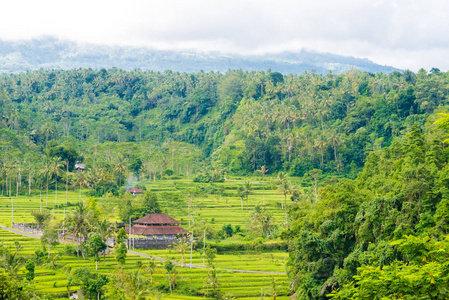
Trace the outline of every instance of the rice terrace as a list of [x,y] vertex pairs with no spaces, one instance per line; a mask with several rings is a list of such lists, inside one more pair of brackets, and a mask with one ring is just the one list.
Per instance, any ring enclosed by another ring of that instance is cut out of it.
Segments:
[[178,1],[36,1],[3,1],[0,22],[0,300],[53,300],[57,299],[136,300],[162,299],[321,300],[449,299],[449,51],[447,17],[449,1],[396,1]]

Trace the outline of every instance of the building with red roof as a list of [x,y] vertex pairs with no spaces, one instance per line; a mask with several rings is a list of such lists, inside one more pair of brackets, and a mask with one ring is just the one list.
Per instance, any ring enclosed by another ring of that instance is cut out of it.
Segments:
[[129,225],[126,231],[130,238],[141,240],[174,240],[178,237],[190,234],[188,231],[179,226],[180,222],[162,213],[157,214],[150,214],[143,217],[132,222],[134,224],[131,228],[131,232],[129,229]]
[[126,192],[128,192],[132,194],[134,197],[137,194],[143,194],[143,193],[140,189],[136,188],[131,188],[133,189],[126,189]]

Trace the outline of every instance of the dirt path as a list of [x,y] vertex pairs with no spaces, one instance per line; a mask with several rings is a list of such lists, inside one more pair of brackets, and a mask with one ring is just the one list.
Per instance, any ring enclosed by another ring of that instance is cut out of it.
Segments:
[[[240,270],[220,268],[216,269],[220,270],[237,273],[247,273],[260,274],[283,275],[287,274],[284,272],[270,272],[262,271]],[[0,228],[23,236],[40,239],[40,236],[38,235],[28,233],[6,227],[0,225]],[[142,257],[149,258],[155,258],[156,260],[164,262],[166,259],[137,252],[133,251],[128,251],[129,254],[137,255]],[[200,265],[196,265],[184,264],[173,262],[173,264],[177,265],[184,268],[205,269],[207,267]],[[72,244],[70,241],[60,240],[61,243]]]

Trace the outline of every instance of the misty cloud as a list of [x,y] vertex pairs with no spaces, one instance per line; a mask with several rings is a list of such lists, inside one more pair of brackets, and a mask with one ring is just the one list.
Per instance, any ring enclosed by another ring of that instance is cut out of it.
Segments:
[[288,51],[297,51],[303,48],[359,57],[366,57],[382,64],[392,64],[397,67],[415,69],[437,66],[441,69],[449,69],[446,58],[449,48],[449,39],[445,38],[449,31],[449,22],[446,17],[449,3],[440,0],[418,1],[389,1],[385,0],[369,1],[271,1],[235,1],[198,1],[146,1],[142,0],[128,1],[30,1],[18,0],[4,5],[0,18],[0,39],[26,39],[46,34],[82,42],[147,46],[158,48],[193,48],[204,51],[218,51],[248,54]]

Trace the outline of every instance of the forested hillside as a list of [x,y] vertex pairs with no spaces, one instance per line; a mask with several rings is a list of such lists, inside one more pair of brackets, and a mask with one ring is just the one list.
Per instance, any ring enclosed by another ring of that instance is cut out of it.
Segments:
[[[0,77],[1,121],[3,150],[2,159],[5,163],[13,158],[22,161],[24,155],[38,156],[47,146],[73,148],[77,157],[71,157],[71,169],[75,160],[91,160],[90,164],[116,156],[103,153],[117,150],[128,159],[137,177],[145,164],[149,173],[171,168],[178,175],[189,175],[203,168],[201,163],[206,163],[212,170],[237,174],[251,174],[265,165],[270,174],[282,170],[294,176],[304,176],[309,170],[320,169],[326,173],[354,177],[369,153],[391,144],[394,139],[409,131],[414,122],[423,125],[428,116],[441,106],[447,105],[448,74],[434,69],[428,74],[422,69],[416,74],[409,71],[403,73],[377,74],[363,73],[355,70],[342,74],[328,74],[324,76],[311,73],[300,75],[285,75],[275,72],[245,72],[238,70],[221,73],[195,73],[123,71],[118,69],[104,70],[79,69],[70,71],[44,70]],[[61,158],[69,159],[65,153]]]
[[[448,209],[448,166],[449,152],[442,142],[442,135],[447,132],[436,129],[431,117],[423,135],[416,123],[402,142],[395,142],[389,147],[370,153],[363,170],[354,181],[346,179],[328,184],[320,190],[318,202],[300,201],[290,211],[293,222],[283,236],[291,241],[290,258],[288,270],[295,291],[300,299],[353,299],[433,299],[445,299],[449,298],[448,283],[448,243],[447,236],[449,220]],[[447,128],[447,113],[443,123]]]

